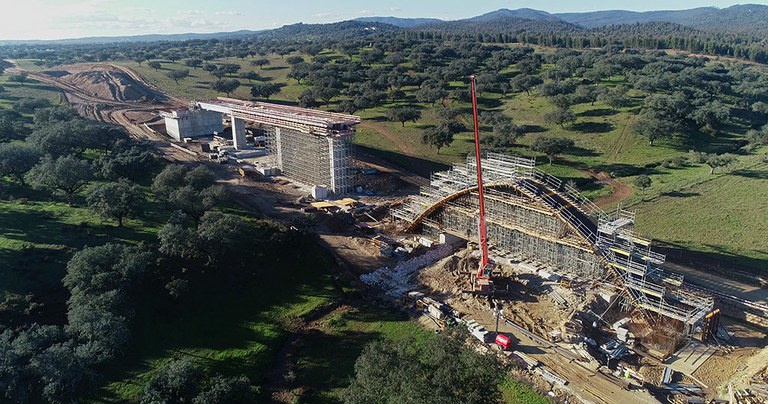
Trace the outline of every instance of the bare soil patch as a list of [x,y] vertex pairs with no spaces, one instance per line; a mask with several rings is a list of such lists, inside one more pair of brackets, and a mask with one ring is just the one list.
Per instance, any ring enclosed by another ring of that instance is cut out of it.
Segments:
[[633,189],[622,182],[615,179],[611,178],[609,174],[605,172],[596,172],[593,170],[586,170],[585,172],[596,180],[602,183],[608,184],[612,190],[611,194],[597,199],[593,202],[599,207],[603,207],[618,203],[630,197],[633,193]]
[[77,68],[73,68],[66,70],[69,74],[60,77],[60,79],[80,89],[87,94],[100,98],[108,99],[112,99],[123,102],[148,102],[156,99],[156,93],[124,72],[118,70],[114,70],[111,66],[105,65],[93,65],[90,69],[84,70]]

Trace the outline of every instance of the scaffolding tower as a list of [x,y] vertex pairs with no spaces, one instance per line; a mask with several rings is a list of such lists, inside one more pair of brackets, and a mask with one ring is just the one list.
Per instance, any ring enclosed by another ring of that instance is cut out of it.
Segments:
[[[685,323],[689,336],[697,332],[706,316],[714,307],[713,298],[686,287],[682,277],[665,271],[662,267],[666,257],[651,250],[651,241],[633,233],[634,213],[619,209],[615,213],[608,214],[588,200],[575,188],[536,168],[535,160],[496,153],[487,153],[482,161],[484,187],[487,197],[486,202],[489,242],[494,248],[522,259],[541,262],[564,274],[598,280],[611,270],[632,306]],[[468,239],[476,235],[477,227],[476,168],[474,156],[469,156],[465,164],[456,164],[451,170],[432,174],[429,186],[422,187],[420,193],[391,212],[394,219],[406,221],[408,231],[426,230],[431,233],[446,232]]]

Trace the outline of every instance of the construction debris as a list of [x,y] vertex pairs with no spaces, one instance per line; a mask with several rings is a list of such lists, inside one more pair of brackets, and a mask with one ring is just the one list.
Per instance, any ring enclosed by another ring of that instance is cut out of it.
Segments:
[[408,291],[414,289],[415,285],[414,278],[414,274],[419,270],[451,255],[453,251],[450,245],[442,244],[421,255],[398,263],[396,267],[392,269],[385,267],[368,274],[361,275],[360,278],[363,283],[379,288],[392,298],[398,298]]

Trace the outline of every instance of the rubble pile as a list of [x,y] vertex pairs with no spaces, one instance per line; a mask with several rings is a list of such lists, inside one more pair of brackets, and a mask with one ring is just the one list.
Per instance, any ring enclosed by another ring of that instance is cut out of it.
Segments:
[[447,257],[453,253],[452,247],[446,244],[442,244],[421,255],[399,263],[392,269],[385,267],[379,269],[371,273],[361,275],[360,278],[363,283],[382,289],[388,295],[394,297],[398,297],[415,287],[413,276],[417,271],[442,259]]

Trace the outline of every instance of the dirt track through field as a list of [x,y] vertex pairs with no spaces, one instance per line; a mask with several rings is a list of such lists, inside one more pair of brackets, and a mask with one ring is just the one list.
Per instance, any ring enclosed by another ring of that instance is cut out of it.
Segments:
[[[593,201],[599,207],[611,206],[620,202],[630,197],[633,193],[633,189],[617,179],[608,179],[604,180],[612,189],[612,194],[599,198]],[[594,178],[599,179],[596,175],[590,174]]]
[[359,125],[363,128],[374,130],[383,136],[394,144],[399,152],[405,155],[413,157],[414,155],[410,148],[406,143],[402,141],[399,136],[389,131],[387,127],[376,122],[370,121],[364,121]]

